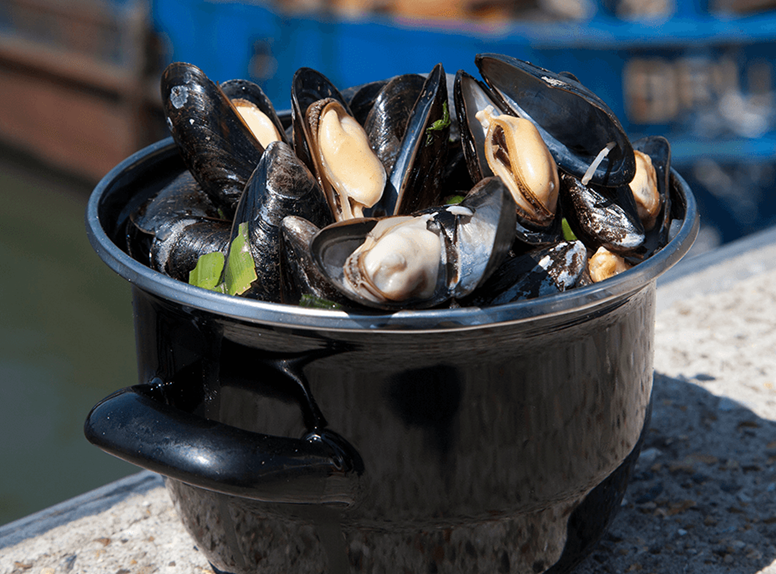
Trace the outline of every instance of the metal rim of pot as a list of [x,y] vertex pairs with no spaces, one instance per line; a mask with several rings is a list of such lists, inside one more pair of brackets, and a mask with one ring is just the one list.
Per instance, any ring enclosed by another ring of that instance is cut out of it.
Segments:
[[685,180],[672,168],[672,179],[682,192],[685,203],[685,217],[675,237],[662,249],[643,262],[629,270],[598,284],[573,289],[562,293],[486,308],[411,310],[382,314],[315,309],[225,295],[189,285],[151,269],[132,258],[113,242],[103,228],[99,214],[102,201],[121,180],[120,175],[154,159],[161,160],[176,152],[172,138],[167,138],[138,151],[114,167],[96,186],[88,202],[86,213],[87,235],[92,246],[104,262],[115,272],[137,287],[181,305],[251,322],[307,329],[387,331],[406,331],[414,333],[425,331],[448,331],[474,329],[486,325],[508,324],[530,320],[540,316],[550,317],[597,306],[639,290],[677,263],[687,252],[697,236],[700,224],[696,202]]

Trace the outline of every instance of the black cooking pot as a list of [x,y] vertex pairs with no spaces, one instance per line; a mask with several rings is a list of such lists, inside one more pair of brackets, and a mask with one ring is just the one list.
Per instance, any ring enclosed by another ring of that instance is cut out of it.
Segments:
[[132,284],[140,384],[109,396],[91,411],[84,426],[88,440],[112,454],[167,477],[167,487],[184,524],[216,570],[237,573],[274,572],[562,572],[574,566],[602,534],[618,509],[649,418],[653,369],[655,279],[685,255],[699,230],[695,201],[681,177],[671,172],[674,215],[683,222],[669,246],[638,266],[607,281],[554,296],[495,307],[355,314],[266,303],[218,294],[175,281],[136,262],[122,250],[127,216],[184,168],[173,143],[165,139],[117,165],[96,188],[87,207],[88,237],[103,261]]

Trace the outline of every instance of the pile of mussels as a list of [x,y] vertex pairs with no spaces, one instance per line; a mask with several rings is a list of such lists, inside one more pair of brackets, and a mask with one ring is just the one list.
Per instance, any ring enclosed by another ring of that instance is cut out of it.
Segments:
[[482,81],[460,70],[452,81],[439,63],[428,75],[408,74],[340,91],[322,74],[307,67],[296,71],[291,88],[291,114],[282,121],[258,85],[239,79],[216,85],[192,64],[172,63],[162,75],[161,90],[168,124],[187,169],[129,218],[127,238],[129,255],[168,275],[186,282],[207,263],[212,279],[193,282],[225,293],[290,304],[311,301],[347,308],[403,309],[442,306],[490,306],[561,291],[603,280],[635,265],[665,246],[671,234],[670,149],[665,138],[651,137],[631,143],[611,110],[570,73],[557,74],[505,55],[479,54],[475,59]]

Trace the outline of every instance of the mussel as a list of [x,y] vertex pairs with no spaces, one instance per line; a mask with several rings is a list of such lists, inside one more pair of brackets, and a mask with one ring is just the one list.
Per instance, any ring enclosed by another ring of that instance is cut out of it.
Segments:
[[138,210],[130,216],[127,229],[127,248],[130,255],[159,271],[181,281],[188,281],[188,274],[196,265],[198,258],[203,254],[215,251],[226,253],[232,223],[220,217],[219,211],[187,170],[176,177]]
[[[647,234],[645,241],[648,255],[668,244],[672,210],[669,180],[671,159],[671,151],[669,142],[662,136],[648,136],[633,142],[634,151],[649,159],[652,169],[648,169],[646,160],[641,164],[645,172],[649,174],[645,180],[654,178],[654,186],[651,182],[641,193],[648,195],[652,210],[644,210],[649,214],[644,224]],[[630,185],[632,189],[641,179],[637,166],[637,173]]]
[[480,288],[461,304],[465,305],[488,306],[504,304],[520,300],[559,293],[574,288],[588,265],[587,249],[581,241],[562,241],[553,246],[538,248],[522,253],[513,253]]
[[594,250],[602,246],[613,252],[624,254],[643,254],[645,237],[644,228],[638,216],[637,208],[629,187],[611,188],[584,184],[576,177],[563,173],[561,177],[561,203],[564,215],[575,235],[584,242],[589,248]]
[[295,148],[316,176],[336,220],[344,220],[362,216],[364,210],[373,206],[382,196],[387,177],[384,166],[372,150],[365,131],[352,115],[343,97],[325,76],[306,67],[296,73],[293,85],[292,102]]
[[440,203],[442,193],[440,184],[446,164],[446,155],[451,124],[446,77],[443,66],[438,63],[428,75],[406,125],[400,148],[384,192],[378,203],[365,214],[372,216],[406,215]]
[[592,282],[596,283],[612,277],[633,267],[625,258],[618,254],[612,252],[601,245],[589,259],[588,265],[589,275]]
[[474,182],[485,176],[496,174],[506,182],[512,193],[518,207],[516,230],[517,238],[525,244],[537,246],[555,244],[560,238],[560,222],[556,216],[559,187],[558,170],[553,157],[537,129],[530,121],[518,117],[493,94],[488,87],[465,72],[459,71],[456,75],[454,88],[458,122],[461,133],[461,144],[470,176]]
[[309,148],[313,156],[318,180],[337,219],[342,220],[363,216],[364,210],[373,206],[382,196],[387,177],[383,164],[372,150],[363,127],[350,115],[340,102],[332,98],[327,98],[316,102],[307,108],[305,121],[309,128]]
[[[246,186],[234,218],[231,235],[232,242],[240,232],[240,226],[245,226],[249,249],[254,263],[256,278],[242,294],[248,297],[277,302],[281,302],[281,273],[280,269],[281,223],[286,216],[293,215],[304,218],[320,227],[333,222],[333,216],[314,177],[289,146],[280,140],[270,143]],[[226,263],[228,271],[232,253],[231,248]]]
[[258,163],[264,149],[225,93],[197,67],[186,63],[176,62],[169,65],[162,74],[161,87],[164,112],[172,135],[187,167],[202,188],[228,217],[232,216],[243,190],[245,184]]
[[220,86],[223,92],[230,100],[255,137],[265,149],[273,141],[279,140],[288,143],[283,126],[272,103],[258,84],[243,79],[235,79],[224,82]]
[[534,123],[561,169],[585,182],[614,187],[629,184],[635,173],[635,160],[632,146],[617,117],[603,101],[569,74],[558,74],[512,57],[499,54],[478,54],[475,62],[485,82],[515,114]]
[[497,178],[488,178],[481,181],[460,204],[422,210],[408,216],[357,219],[328,226],[315,235],[311,243],[312,252],[319,269],[343,295],[356,302],[369,307],[392,310],[400,308],[426,308],[438,305],[450,299],[467,296],[492,273],[507,254],[513,237],[515,211],[512,197],[505,185]]
[[[613,112],[571,73],[555,73],[514,58],[497,54],[478,54],[475,59],[481,80],[459,70],[453,80],[438,63],[427,75],[407,74],[339,91],[326,76],[308,67],[295,72],[291,89],[291,124],[285,128],[258,84],[238,79],[216,85],[194,66],[175,62],[163,74],[162,91],[167,120],[188,169],[154,204],[131,216],[127,250],[154,268],[185,280],[198,255],[213,250],[228,254],[218,290],[266,300],[297,304],[309,299],[350,309],[364,307],[390,311],[446,305],[496,305],[585,285],[623,271],[661,249],[668,241],[673,218],[682,218],[681,206],[672,205],[670,193],[670,147],[664,138],[648,137],[631,144]],[[167,212],[175,186],[194,190],[190,205]],[[235,280],[238,261],[248,261],[248,282]]]

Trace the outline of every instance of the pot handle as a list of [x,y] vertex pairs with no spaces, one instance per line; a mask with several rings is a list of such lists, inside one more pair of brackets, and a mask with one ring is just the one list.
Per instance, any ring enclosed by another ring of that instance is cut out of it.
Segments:
[[299,439],[273,436],[247,431],[179,410],[154,397],[163,384],[158,381],[124,388],[105,398],[94,407],[87,417],[84,428],[87,440],[112,455],[148,470],[202,488],[226,494],[268,502],[337,504],[349,506],[355,503],[359,477],[363,472],[363,462],[353,447],[339,435],[327,429],[316,430]]

